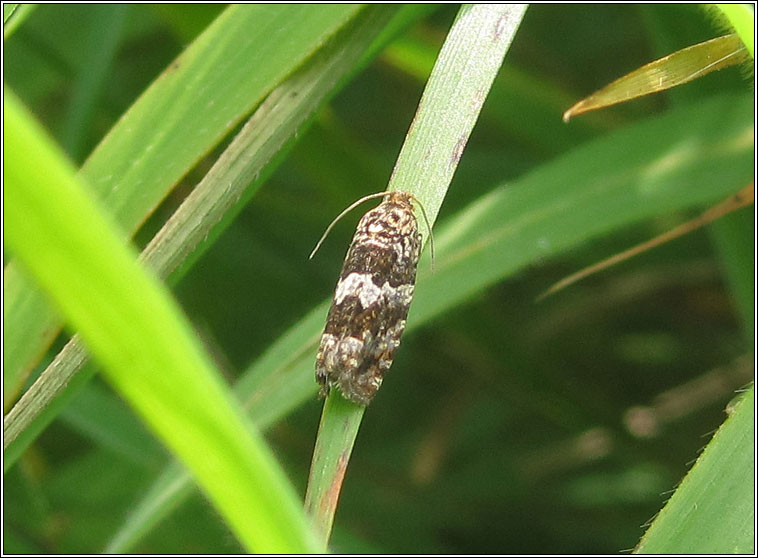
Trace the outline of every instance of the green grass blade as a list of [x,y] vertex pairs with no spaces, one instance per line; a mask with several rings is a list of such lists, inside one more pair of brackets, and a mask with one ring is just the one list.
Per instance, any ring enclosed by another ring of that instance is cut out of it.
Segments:
[[[315,6],[303,5],[243,5],[229,7],[170,65],[121,118],[86,161],[80,173],[123,229],[133,233],[179,180],[282,81],[360,10],[360,6],[342,5]],[[4,284],[6,335],[4,361],[6,396],[12,398],[62,325],[37,289],[24,278],[13,261],[5,269]]]
[[726,420],[643,537],[635,552],[642,554],[753,554],[755,550],[755,509],[754,504],[755,482],[755,399],[753,385],[735,406],[730,417]]
[[[429,227],[433,224],[485,100],[526,10],[526,5],[463,5],[460,10],[436,61],[389,182],[388,189],[410,192],[421,202],[424,216]],[[345,400],[335,390],[327,397],[315,444],[305,503],[324,548],[328,543],[344,476],[365,408]]]
[[312,519],[325,552],[326,551],[343,482],[358,430],[366,408],[352,403],[344,398],[334,389],[325,400],[317,437],[305,500],[305,510]]
[[[92,182],[122,224],[130,231],[143,221],[148,210],[165,195],[165,191],[187,172],[209,149],[217,143],[279,83],[357,13],[359,7],[346,5],[317,7],[300,5],[265,6],[261,5],[231,6],[172,63],[111,131],[82,167],[83,176]],[[147,191],[153,199],[136,203],[136,189]]]
[[[753,178],[753,97],[728,95],[681,108],[646,120],[582,146],[489,193],[441,224],[436,233],[437,259],[435,274],[426,273],[427,265],[422,265],[406,335],[440,314],[466,302],[474,294],[528,266],[563,253],[589,239],[650,217],[706,204],[738,191]],[[256,426],[264,430],[317,393],[313,367],[316,348],[329,305],[327,299],[284,334],[249,367],[235,388]],[[172,490],[160,490],[158,486],[133,508],[145,512],[141,521],[152,520],[146,510],[159,508],[164,515],[170,505],[177,506],[187,492],[167,475],[160,482]],[[548,285],[535,285],[535,297]]]
[[3,5],[4,40],[12,35],[14,31],[18,28],[36,7],[36,4],[23,4],[7,3]]
[[430,221],[433,225],[485,99],[527,7],[519,4],[510,6],[463,5],[440,53],[425,90],[390,179],[388,190],[398,190],[412,193],[422,202]]
[[5,182],[5,232],[8,245],[51,296],[61,310],[80,330],[97,359],[104,365],[107,378],[163,440],[189,466],[201,486],[243,544],[251,551],[297,553],[315,549],[313,541],[292,488],[263,441],[247,422],[182,315],[160,284],[135,264],[136,254],[125,246],[116,227],[102,213],[77,178],[71,166],[10,91],[4,91]]
[[[208,173],[143,251],[141,259],[162,278],[167,278],[181,263],[186,270],[188,256],[193,260],[207,247],[267,178],[309,118],[336,90],[336,84],[353,72],[378,34],[385,32],[388,22],[407,23],[417,17],[417,10],[390,6],[375,6],[366,9],[338,36],[274,91],[259,108]],[[76,375],[87,359],[86,352],[75,335],[4,419],[5,468],[11,466],[23,450],[56,415],[65,402],[80,386],[94,371],[91,365]]]

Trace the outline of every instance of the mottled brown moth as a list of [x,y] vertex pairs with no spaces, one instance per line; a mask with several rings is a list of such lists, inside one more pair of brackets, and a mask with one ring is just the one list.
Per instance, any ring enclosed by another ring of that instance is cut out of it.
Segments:
[[422,241],[412,203],[415,198],[410,193],[390,192],[369,195],[359,200],[348,208],[333,221],[316,247],[315,252],[336,221],[358,204],[372,197],[384,196],[382,203],[365,214],[360,220],[344,261],[322,336],[316,360],[316,378],[321,387],[320,396],[327,396],[331,388],[336,388],[348,399],[359,405],[368,405],[378,390],[399,346],[414,291],[417,268]]

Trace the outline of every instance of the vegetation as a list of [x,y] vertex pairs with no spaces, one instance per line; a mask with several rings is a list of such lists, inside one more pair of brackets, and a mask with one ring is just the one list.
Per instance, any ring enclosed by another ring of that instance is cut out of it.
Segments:
[[[355,220],[340,223],[312,262],[306,257],[332,217],[361,195],[385,189],[433,65],[459,7],[45,5],[17,10],[5,4],[5,166],[6,255],[4,279],[5,553],[312,551],[318,548],[298,508],[304,496],[321,408],[313,373],[316,342]],[[343,486],[330,547],[339,552],[452,553],[606,553],[633,548],[719,426],[728,419],[639,548],[650,552],[753,552],[753,392],[738,396],[753,380],[754,230],[750,207],[537,302],[539,295],[562,277],[668,230],[738,192],[754,180],[754,92],[744,73],[732,67],[672,90],[562,122],[562,113],[576,101],[651,60],[724,33],[724,24],[695,6],[534,5],[522,20],[444,198],[436,197],[434,270],[425,254],[404,342],[377,398],[365,412]],[[136,251],[117,242],[129,236],[158,282],[136,266]],[[23,392],[35,394],[34,403],[16,403]],[[200,493],[175,455],[194,472]],[[63,350],[75,330],[83,336]]]

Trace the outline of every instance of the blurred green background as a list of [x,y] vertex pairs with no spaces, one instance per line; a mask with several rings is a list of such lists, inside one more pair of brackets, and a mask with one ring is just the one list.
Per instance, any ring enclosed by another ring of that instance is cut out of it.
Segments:
[[[724,416],[727,403],[752,377],[752,331],[745,332],[710,229],[699,231],[589,279],[537,304],[534,298],[563,276],[669,229],[692,215],[676,214],[628,227],[523,271],[407,336],[382,390],[366,414],[346,477],[332,543],[336,551],[408,553],[608,553],[632,548]],[[446,4],[430,13],[392,43],[325,108],[261,191],[174,290],[219,366],[231,380],[288,328],[331,293],[357,216],[340,223],[313,262],[306,257],[330,220],[353,199],[384,188],[436,56],[458,7]],[[563,125],[560,115],[568,106],[623,74],[672,51],[722,33],[704,13],[691,6],[580,5],[530,6],[465,152],[440,215],[442,221],[484,193],[585,142],[677,104],[750,88],[744,73],[732,67],[668,93],[617,106]],[[151,81],[220,13],[224,6],[184,5],[46,5],[38,7],[4,44],[5,80],[79,164]],[[76,553],[100,551],[167,461],[167,455],[109,389],[96,378],[5,476],[5,552]],[[228,553],[242,550],[212,509],[197,494],[154,530],[135,550],[152,553]],[[268,439],[301,495],[304,491],[321,404],[314,398],[268,432]],[[136,244],[144,245],[213,163],[223,144],[185,178],[137,235]],[[729,217],[732,226],[751,234],[751,207]],[[117,428],[130,443],[120,447],[98,427]]]

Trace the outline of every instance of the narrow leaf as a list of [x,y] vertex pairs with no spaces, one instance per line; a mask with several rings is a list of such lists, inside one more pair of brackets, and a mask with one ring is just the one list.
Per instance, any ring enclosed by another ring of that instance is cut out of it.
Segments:
[[315,549],[293,489],[260,436],[251,428],[193,333],[189,324],[161,284],[136,264],[136,255],[123,242],[121,233],[96,204],[70,165],[10,91],[4,91],[5,173],[4,177],[5,237],[9,246],[49,294],[59,308],[80,331],[96,358],[103,364],[106,377],[163,441],[181,458],[242,543],[251,551],[300,553]]
[[742,396],[728,417],[643,537],[634,553],[642,554],[753,554],[755,550],[755,484],[755,399],[753,385]]
[[[488,93],[526,10],[526,5],[463,5],[460,10],[440,52],[390,179],[387,189],[412,193],[421,203],[424,218],[430,227],[438,212]],[[305,503],[324,546],[328,543],[344,475],[365,407],[347,401],[334,389],[327,398],[316,440]],[[422,228],[427,236],[431,232]]]
[[736,34],[730,34],[688,47],[643,66],[617,80],[575,104],[564,113],[563,119],[566,123],[574,116],[616,104],[681,85],[719,69],[738,64],[750,59],[750,54]]
[[327,547],[343,483],[350,457],[365,408],[346,400],[334,389],[327,398],[324,405],[311,467],[305,499],[305,510],[312,519],[324,551]]
[[587,277],[649,250],[694,231],[733,211],[754,203],[754,184],[752,184],[726,200],[707,210],[699,216],[684,223],[669,231],[612,256],[572,274],[556,283],[538,297],[538,301],[567,287]]
[[463,5],[437,59],[389,182],[388,189],[409,192],[423,203],[432,226],[435,221],[443,200],[493,81],[526,10],[526,4],[516,4],[509,6],[487,5]]

